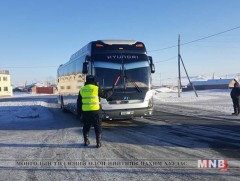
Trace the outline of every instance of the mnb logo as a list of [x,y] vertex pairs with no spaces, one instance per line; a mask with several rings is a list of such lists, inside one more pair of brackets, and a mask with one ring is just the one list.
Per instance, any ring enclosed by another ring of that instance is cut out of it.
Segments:
[[221,172],[222,171],[227,171],[228,167],[227,160],[198,160],[198,168],[219,168]]

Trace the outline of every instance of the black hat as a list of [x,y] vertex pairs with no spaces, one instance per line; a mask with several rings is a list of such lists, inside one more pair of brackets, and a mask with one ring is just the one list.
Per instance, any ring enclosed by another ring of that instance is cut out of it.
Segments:
[[93,75],[87,75],[86,78],[86,82],[95,82],[95,79]]

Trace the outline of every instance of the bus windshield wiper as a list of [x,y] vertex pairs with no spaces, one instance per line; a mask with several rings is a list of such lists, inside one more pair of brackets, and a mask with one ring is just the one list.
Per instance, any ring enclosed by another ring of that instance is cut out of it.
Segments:
[[122,58],[122,67],[120,67],[120,71],[122,72],[122,75],[119,75],[123,77],[123,81],[124,89],[126,90],[127,85],[126,87],[126,85],[127,81],[131,83],[136,88],[139,93],[143,91],[139,88],[139,87],[136,82],[131,80],[127,78],[126,71],[123,60]]
[[133,81],[127,78],[127,75],[126,77],[127,81],[131,83],[136,89],[140,94],[142,91],[135,81]]

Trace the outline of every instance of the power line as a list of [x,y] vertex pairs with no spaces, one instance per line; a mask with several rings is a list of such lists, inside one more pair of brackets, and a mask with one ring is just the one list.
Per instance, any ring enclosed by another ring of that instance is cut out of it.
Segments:
[[[206,39],[222,34],[227,32],[235,30],[240,28],[240,26],[238,26],[233,28],[217,33],[207,36],[194,40],[184,43],[180,44],[181,45],[185,45],[196,42]],[[178,47],[178,45],[173,45],[171,46],[159,49],[153,50],[148,51],[150,52],[159,51],[173,48]]]
[[[217,33],[216,33],[212,35],[207,36],[194,40],[184,43],[180,44],[181,46],[189,44],[200,41],[206,39],[223,34],[227,32],[229,32],[240,28],[240,26],[238,26],[233,28]],[[0,67],[0,68],[4,69],[9,68],[7,69],[12,68],[55,68],[60,66],[32,66],[30,67]],[[150,52],[159,51],[173,48],[178,47],[178,45],[173,45],[171,46],[159,49],[147,51]],[[157,63],[162,62],[169,61],[177,57],[173,57],[166,60],[154,62]]]
[[174,45],[172,46],[171,46],[159,49],[153,50],[148,51],[148,52],[152,52],[164,50],[173,48],[178,47],[178,45]]
[[211,35],[201,38],[191,41],[181,44],[182,45],[184,45],[199,41],[209,38],[222,34],[227,32],[232,31],[236,29],[240,28],[240,26],[227,30],[221,32]]
[[154,63],[158,63],[163,62],[170,61],[177,58],[177,56],[175,56],[170,58],[169,58],[165,60],[159,61],[154,62]]

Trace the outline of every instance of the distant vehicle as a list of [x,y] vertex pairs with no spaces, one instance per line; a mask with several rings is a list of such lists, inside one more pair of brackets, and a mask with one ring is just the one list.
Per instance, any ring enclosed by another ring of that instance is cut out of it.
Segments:
[[153,94],[151,80],[151,73],[155,73],[155,68],[153,62],[152,57],[148,56],[145,46],[142,42],[138,42],[131,40],[100,40],[96,41],[92,41],[71,56],[70,60],[66,64],[60,65],[57,71],[58,83],[58,100],[62,110],[69,110],[76,113],[77,109],[77,98],[80,88],[84,86],[86,75],[94,75],[101,89],[111,89],[114,83],[117,79],[119,80],[113,95],[107,99],[101,99],[101,104],[103,115],[103,119],[125,119],[142,116],[148,116],[152,114],[153,106]]

